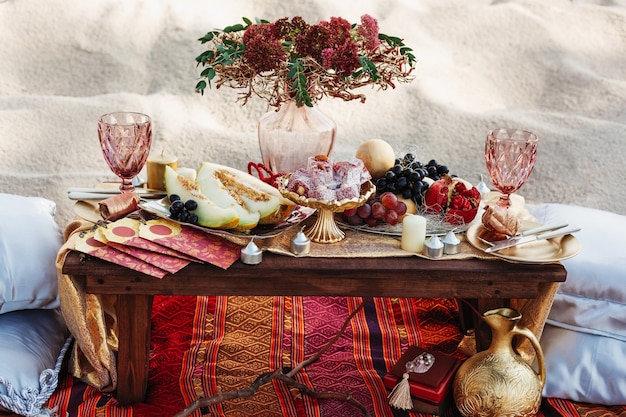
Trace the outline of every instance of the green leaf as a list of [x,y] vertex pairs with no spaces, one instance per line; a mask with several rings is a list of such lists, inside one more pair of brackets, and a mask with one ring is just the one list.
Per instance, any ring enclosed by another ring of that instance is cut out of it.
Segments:
[[229,33],[241,31],[245,29],[245,27],[241,24],[234,24],[236,25],[228,26],[222,30],[226,33]]
[[379,74],[378,76],[378,71],[375,65],[368,59],[364,56],[360,55],[359,60],[363,70],[368,73],[368,74],[373,81],[378,81],[380,78]]
[[207,50],[194,59],[199,63],[204,64],[208,61],[212,60],[214,56],[214,51],[210,50]]
[[[223,65],[230,65],[234,62],[231,56],[230,50],[225,50],[220,56],[221,59],[220,62]],[[214,62],[217,62],[217,58],[216,61]]]
[[196,84],[195,90],[196,92],[200,92],[203,96],[205,90],[207,86],[207,84],[203,79]]
[[288,74],[288,78],[292,79],[296,78],[296,74],[298,70],[297,66],[293,65],[290,64],[289,66],[290,68]]
[[299,61],[297,61],[288,63],[289,68],[288,77],[294,80],[292,87],[295,91],[295,98],[297,106],[301,106],[304,104],[309,107],[313,107],[313,104],[311,98],[308,93],[307,88],[307,80],[306,76],[304,72],[304,68],[303,64]]
[[403,45],[402,43],[402,39],[398,37],[391,36],[381,33],[379,33],[379,39],[384,41],[386,42],[390,45],[396,47],[394,46],[399,46]]
[[213,31],[209,32],[202,37],[197,40],[199,41],[203,44],[212,40],[217,33]]
[[242,17],[242,19],[247,26],[250,26],[252,23],[253,22],[249,19],[245,17]]

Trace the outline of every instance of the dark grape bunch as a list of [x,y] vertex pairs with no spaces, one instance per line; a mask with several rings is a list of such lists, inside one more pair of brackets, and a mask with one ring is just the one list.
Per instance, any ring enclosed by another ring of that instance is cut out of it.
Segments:
[[185,202],[182,201],[180,197],[176,194],[169,195],[170,205],[170,218],[184,223],[197,224],[198,220],[198,216],[193,212],[198,206],[197,202],[193,200],[189,200]]
[[429,186],[429,182],[425,181],[425,177],[435,181],[439,180],[442,175],[450,173],[448,167],[440,164],[434,159],[425,164],[417,160],[413,154],[407,153],[401,158],[397,158],[393,167],[386,172],[383,176],[376,181],[377,195],[381,195],[385,192],[390,192],[400,196],[406,199],[412,199],[417,206],[422,206],[424,202],[424,195]]

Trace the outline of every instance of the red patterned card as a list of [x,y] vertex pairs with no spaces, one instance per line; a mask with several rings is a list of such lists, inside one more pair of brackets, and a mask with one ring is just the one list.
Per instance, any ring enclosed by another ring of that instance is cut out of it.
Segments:
[[197,259],[174,250],[155,243],[143,238],[139,235],[139,231],[141,223],[139,220],[130,218],[123,218],[112,223],[108,224],[106,228],[100,229],[108,241],[146,250],[187,260],[188,261],[200,262]]
[[217,236],[213,235],[191,228],[182,226],[175,222],[164,219],[156,219],[148,221],[140,226],[139,235],[143,238],[163,246],[193,257],[204,262],[207,262],[222,268],[226,269],[239,259],[241,252],[241,246]]
[[[132,239],[131,233],[135,233],[133,229],[124,225],[110,224],[107,228],[99,227],[95,234],[95,239],[111,247],[166,271],[173,274],[187,266],[191,261],[149,250],[127,245],[128,241]],[[123,238],[128,237],[127,241]],[[114,240],[109,240],[110,237]],[[120,241],[125,243],[119,243]]]
[[78,237],[75,244],[75,249],[82,252],[90,255],[131,269],[158,278],[163,278],[168,272],[135,257],[129,255],[103,243],[95,239],[95,232],[89,232]]

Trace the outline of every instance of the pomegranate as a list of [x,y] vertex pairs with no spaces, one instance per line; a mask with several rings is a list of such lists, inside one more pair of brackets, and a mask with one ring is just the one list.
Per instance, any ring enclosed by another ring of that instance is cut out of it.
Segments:
[[481,196],[476,187],[469,185],[469,188],[463,180],[445,174],[431,185],[426,192],[424,203],[428,214],[441,214],[444,222],[457,225],[468,224],[476,217],[478,210]]

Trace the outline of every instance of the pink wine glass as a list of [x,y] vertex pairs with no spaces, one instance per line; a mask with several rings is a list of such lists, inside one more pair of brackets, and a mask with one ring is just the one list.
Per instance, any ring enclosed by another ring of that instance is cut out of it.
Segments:
[[112,171],[122,179],[121,192],[125,193],[134,192],[135,188],[132,184],[132,179],[141,171],[147,160],[152,140],[152,130],[150,117],[144,114],[131,112],[118,112],[102,115],[98,121],[98,133],[100,144],[105,160]]
[[501,193],[497,204],[504,207],[510,207],[510,195],[519,190],[531,174],[535,164],[537,155],[538,139],[537,135],[523,130],[499,128],[488,133],[485,145],[485,158],[487,171],[493,184]]

